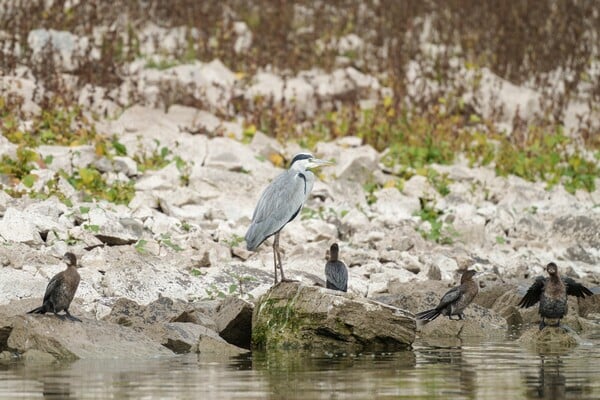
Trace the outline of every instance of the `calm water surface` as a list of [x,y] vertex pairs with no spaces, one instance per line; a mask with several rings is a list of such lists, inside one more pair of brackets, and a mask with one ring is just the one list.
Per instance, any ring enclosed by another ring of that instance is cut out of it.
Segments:
[[192,355],[134,362],[120,360],[90,361],[81,360],[70,364],[50,365],[35,365],[19,363],[0,364],[0,398],[99,399],[371,399],[522,399],[536,398],[559,399],[600,399],[600,334],[573,349],[541,353],[514,342],[436,343],[416,342],[412,351],[392,353],[330,356],[293,352],[273,354],[255,353],[248,357],[216,360]]

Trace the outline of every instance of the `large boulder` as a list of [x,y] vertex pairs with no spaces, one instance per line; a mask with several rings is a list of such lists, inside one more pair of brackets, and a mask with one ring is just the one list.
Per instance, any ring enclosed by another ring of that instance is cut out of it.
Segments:
[[296,282],[284,282],[275,286],[260,298],[254,310],[252,322],[252,343],[254,347],[276,349],[289,348],[334,351],[356,351],[405,348],[410,346],[414,340],[416,325],[412,313],[377,302],[313,286],[306,286]]
[[110,323],[86,319],[81,323],[60,319],[52,315],[23,315],[2,319],[0,326],[0,350],[5,350],[25,356],[32,351],[46,353],[58,360],[72,360],[85,358],[100,359],[125,357],[137,359],[169,355],[173,354],[170,350],[151,340],[148,336],[125,327]]
[[235,297],[229,297],[221,303],[217,309],[214,317],[220,336],[228,342],[240,347],[249,349],[251,346],[251,333],[252,323],[253,305],[245,300]]

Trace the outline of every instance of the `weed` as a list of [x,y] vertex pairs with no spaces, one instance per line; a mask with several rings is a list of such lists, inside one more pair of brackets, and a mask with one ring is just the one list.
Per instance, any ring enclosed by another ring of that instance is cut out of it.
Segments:
[[445,224],[441,219],[443,212],[440,210],[435,209],[430,205],[430,201],[421,199],[421,210],[416,215],[420,217],[422,221],[425,221],[429,223],[430,227],[429,231],[418,229],[422,237],[428,240],[431,240],[439,244],[448,245],[453,243],[453,239],[457,236],[457,233],[452,226]]

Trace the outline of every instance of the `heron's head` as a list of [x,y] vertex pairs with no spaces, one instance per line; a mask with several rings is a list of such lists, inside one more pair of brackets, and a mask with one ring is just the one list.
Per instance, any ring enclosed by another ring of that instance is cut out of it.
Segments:
[[65,253],[62,260],[69,266],[76,266],[77,262],[76,256],[72,253],[70,252],[66,252],[68,253]]
[[546,269],[547,273],[551,275],[556,275],[557,273],[557,266],[555,263],[551,262],[552,263],[547,264]]
[[303,171],[304,170],[321,166],[329,165],[333,164],[331,162],[315,158],[312,154],[308,153],[297,153],[294,157],[291,162],[290,169],[294,169]]
[[464,282],[472,279],[477,273],[477,271],[473,270],[465,270],[467,271],[463,272],[461,279],[461,283],[465,283]]

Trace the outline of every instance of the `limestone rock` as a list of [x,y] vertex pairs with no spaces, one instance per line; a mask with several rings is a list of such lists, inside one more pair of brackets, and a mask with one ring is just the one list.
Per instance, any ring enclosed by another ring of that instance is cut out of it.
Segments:
[[33,221],[28,218],[26,214],[14,208],[9,207],[4,214],[4,216],[0,222],[0,236],[5,240],[9,242],[18,242],[33,245],[42,243],[42,239]]
[[252,315],[254,306],[252,304],[242,299],[234,297],[229,297],[221,303],[217,309],[214,317],[219,335],[229,343],[236,345],[236,346],[249,349],[251,345]]
[[287,348],[298,348],[303,349],[361,351],[368,349],[405,348],[410,346],[413,342],[416,328],[413,316],[408,312],[384,304],[346,295],[341,295],[336,292],[312,286],[307,286],[294,282],[284,282],[274,287],[259,299],[254,311],[252,325],[252,343],[254,347],[278,349]]
[[542,351],[554,350],[558,350],[562,348],[575,347],[580,341],[579,335],[567,329],[560,327],[546,327],[540,331],[537,327],[532,327],[522,334],[518,341],[523,344],[530,346]]
[[0,344],[0,348],[6,348],[21,354],[34,350],[49,354],[59,360],[73,360],[83,358],[93,358],[98,359],[126,357],[135,359],[169,355],[174,354],[159,344],[152,341],[146,336],[131,329],[110,323],[84,319],[82,323],[61,320],[51,315],[23,315],[4,319],[0,331],[10,333],[5,341]]
[[197,347],[197,343],[201,335],[208,330],[207,328],[202,326],[191,323],[176,322],[174,323],[170,323],[158,325],[152,328],[158,331],[157,335],[161,344],[172,351],[177,354],[183,354],[196,351]]
[[394,188],[384,188],[375,193],[377,200],[372,206],[372,208],[379,216],[385,220],[394,221],[403,220],[412,218],[414,214],[420,210],[421,206],[418,198],[409,197],[404,195]]

